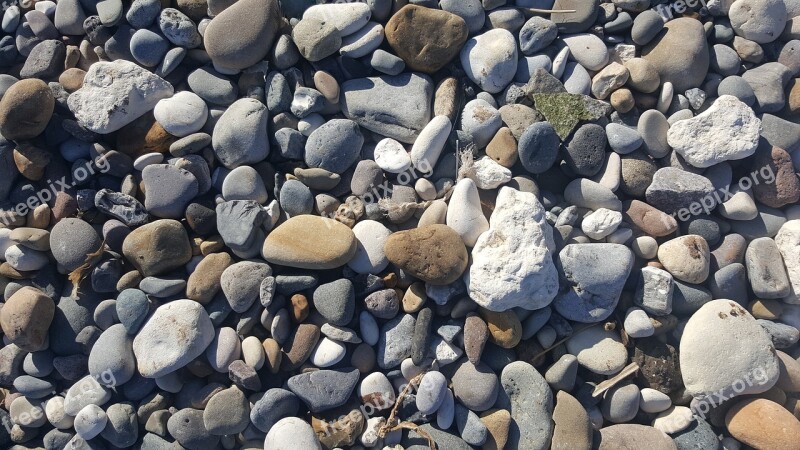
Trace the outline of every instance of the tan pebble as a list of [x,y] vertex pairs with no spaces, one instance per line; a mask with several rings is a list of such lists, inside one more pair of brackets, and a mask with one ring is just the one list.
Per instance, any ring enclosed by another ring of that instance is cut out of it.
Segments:
[[491,311],[481,308],[479,311],[481,316],[486,322],[488,328],[490,341],[503,348],[513,348],[520,342],[522,335],[522,326],[520,321],[516,314],[512,311],[497,312]]
[[15,148],[13,152],[13,156],[16,167],[21,175],[31,181],[38,181],[43,177],[45,170],[51,160],[50,153],[43,149],[27,143],[22,143]]
[[308,300],[305,295],[301,294],[295,294],[291,297],[292,311],[292,315],[294,320],[299,323],[304,321],[308,317],[309,313],[309,304]]
[[267,338],[262,342],[262,346],[264,349],[266,357],[264,368],[273,374],[277,374],[280,369],[282,357],[280,346],[276,340],[272,338]]
[[758,319],[777,320],[783,312],[783,307],[782,303],[776,300],[764,299],[756,299],[750,306],[750,310],[754,317]]
[[407,313],[413,313],[417,312],[421,309],[427,300],[427,296],[424,283],[420,282],[413,282],[402,296],[402,303],[403,311]]
[[610,102],[613,108],[617,111],[622,113],[626,113],[630,111],[635,105],[635,100],[631,91],[625,88],[622,88],[617,90],[612,93],[610,98]]
[[224,270],[233,264],[233,258],[227,253],[213,253],[204,257],[197,266],[193,273],[189,277],[187,283],[186,292],[187,298],[194,300],[202,304],[206,304],[210,302],[220,289],[220,280]]
[[38,206],[33,210],[28,213],[27,221],[27,226],[32,228],[45,229],[49,227],[51,211],[49,205],[43,204]]
[[486,148],[486,154],[498,163],[505,167],[510,168],[518,161],[517,143],[510,129],[506,127],[502,127],[495,135]]
[[731,436],[748,446],[762,450],[800,450],[800,421],[782,406],[769,400],[757,398],[740,401],[727,412],[725,423]]
[[504,409],[492,409],[480,414],[480,421],[485,425],[488,431],[487,439],[483,446],[483,450],[502,450],[506,446],[511,420],[510,412]]

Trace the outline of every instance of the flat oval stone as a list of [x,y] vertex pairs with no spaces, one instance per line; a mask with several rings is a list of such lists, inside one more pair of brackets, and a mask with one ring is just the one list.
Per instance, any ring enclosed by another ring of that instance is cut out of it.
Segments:
[[598,450],[639,449],[646,448],[650,450],[675,450],[676,446],[668,435],[661,431],[649,426],[634,424],[618,424],[600,429],[601,441]]
[[642,57],[654,65],[660,76],[661,82],[671,82],[678,93],[701,85],[707,73],[710,62],[709,52],[703,24],[694,18],[682,17],[667,22],[663,30],[642,49]]
[[352,230],[345,225],[332,219],[309,215],[302,215],[291,218],[279,226],[268,235],[263,247],[262,255],[268,262],[279,265],[298,268],[322,270],[335,268],[344,265],[355,256],[357,248],[357,242]]
[[595,373],[606,375],[614,375],[624,367],[628,359],[626,347],[622,344],[618,334],[612,331],[605,331],[601,325],[596,325],[578,333],[568,340],[566,344],[568,352],[577,356],[580,365]]
[[413,70],[431,74],[436,72],[446,65],[456,56],[468,37],[467,23],[461,17],[446,11],[411,4],[405,6],[392,16],[386,26],[385,32],[387,41],[397,55]]
[[435,224],[406,231],[394,233],[387,239],[384,250],[388,260],[417,278],[434,285],[446,285],[452,283],[462,275],[468,264],[468,254],[461,236],[451,228],[445,225]]
[[204,45],[217,70],[224,70],[228,73],[237,71],[251,66],[262,60],[267,55],[279,28],[281,19],[280,7],[278,0],[242,0],[236,2],[213,18],[205,30],[203,36]]

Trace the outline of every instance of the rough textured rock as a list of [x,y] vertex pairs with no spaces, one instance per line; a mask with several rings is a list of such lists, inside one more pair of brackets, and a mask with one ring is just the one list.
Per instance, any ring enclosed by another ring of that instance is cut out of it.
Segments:
[[159,100],[172,96],[174,90],[171,84],[161,78],[131,62],[123,60],[117,60],[113,62],[99,62],[92,65],[85,77],[82,88],[68,96],[68,106],[80,124],[93,132],[105,134],[118,130],[153,109]]
[[780,251],[785,265],[791,287],[790,294],[783,299],[788,303],[800,304],[800,220],[792,220],[783,224],[775,238],[775,243]]
[[445,225],[434,224],[415,229],[394,233],[387,239],[384,250],[389,261],[418,278],[433,285],[447,285],[457,280],[467,268],[469,256],[462,239],[453,229]]
[[489,230],[480,236],[472,252],[473,263],[465,279],[470,297],[482,307],[495,311],[503,311],[516,307],[533,310],[547,306],[555,296],[558,288],[558,278],[551,251],[555,246],[552,236],[552,228],[545,221],[545,210],[534,194],[521,192],[504,186],[500,191],[491,217]]
[[[686,325],[680,343],[680,366],[687,392],[694,396],[708,396],[721,391],[727,396],[761,393],[771,388],[777,381],[779,374],[779,362],[769,335],[756,321],[753,316],[738,304],[730,300],[712,300],[694,313]],[[751,382],[744,382],[746,375]],[[755,371],[759,371],[758,377],[754,375]],[[708,355],[718,355],[709,359]]]
[[410,4],[405,6],[395,13],[386,25],[385,30],[387,41],[394,51],[406,64],[411,70],[427,73],[434,73],[446,65],[456,56],[467,39],[468,35],[467,25],[462,18],[449,12]]
[[668,134],[668,144],[689,163],[696,167],[704,168],[712,166],[724,161],[742,159],[752,155],[758,146],[761,125],[751,108],[733,96],[723,95],[716,100],[712,106],[702,113],[690,119],[678,121],[670,127]]
[[553,424],[551,420],[553,409],[553,395],[543,376],[531,365],[522,361],[515,361],[503,368],[501,376],[501,384],[506,397],[500,400],[502,406],[510,409],[513,421],[510,428],[507,445],[511,448],[515,448],[523,450],[543,450],[548,449],[553,431]]

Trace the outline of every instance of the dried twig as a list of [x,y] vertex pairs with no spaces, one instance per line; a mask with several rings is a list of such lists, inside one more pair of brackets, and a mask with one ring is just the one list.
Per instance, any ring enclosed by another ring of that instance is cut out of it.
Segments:
[[533,13],[549,14],[552,13],[574,13],[577,11],[575,10],[552,10],[548,9],[532,8],[518,7],[516,8],[522,10],[527,11]]
[[411,430],[423,437],[427,439],[430,450],[437,450],[436,444],[432,436],[417,425],[411,422],[405,421],[397,423],[398,421],[396,417],[397,412],[404,398],[410,393],[411,389],[417,387],[425,373],[424,371],[412,379],[406,386],[397,398],[388,418],[378,431],[379,437],[384,438],[391,432],[398,430],[405,429]]

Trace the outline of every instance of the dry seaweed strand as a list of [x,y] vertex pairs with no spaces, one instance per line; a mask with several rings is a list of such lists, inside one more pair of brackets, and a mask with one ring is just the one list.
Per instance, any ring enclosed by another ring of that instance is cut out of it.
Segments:
[[378,436],[382,438],[386,437],[388,433],[398,430],[407,429],[415,432],[426,439],[427,439],[430,450],[437,450],[437,446],[432,436],[417,425],[411,422],[405,421],[397,423],[396,413],[403,400],[414,386],[418,386],[426,371],[415,376],[406,386],[397,398],[388,418],[378,431]]
[[82,280],[86,277],[86,273],[97,263],[104,253],[106,242],[104,239],[99,248],[95,251],[86,255],[86,258],[83,264],[69,274],[68,279],[72,284],[73,287],[71,296],[77,296],[79,292],[79,287]]

